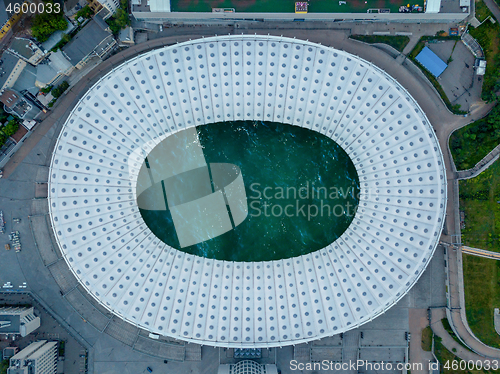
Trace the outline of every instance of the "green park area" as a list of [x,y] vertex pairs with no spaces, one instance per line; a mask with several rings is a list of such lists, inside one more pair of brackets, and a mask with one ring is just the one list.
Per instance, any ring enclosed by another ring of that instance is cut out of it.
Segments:
[[497,104],[487,116],[454,132],[450,138],[450,147],[457,170],[466,170],[472,168],[480,161],[500,143],[500,104]]
[[410,39],[408,36],[401,36],[379,35],[351,35],[350,38],[371,44],[378,43],[383,43],[391,46],[400,52],[402,52],[408,43]]
[[[449,374],[495,374],[500,373],[500,370],[487,370],[477,365],[467,365],[460,367],[460,363],[462,360],[456,355],[457,349],[453,347],[452,351],[448,350],[442,343],[442,339],[436,335],[434,337],[434,349],[433,351],[440,364],[440,373]],[[422,330],[422,349],[425,351],[431,351],[432,347],[433,333],[431,328],[429,326]],[[460,345],[467,349],[459,340],[452,331],[447,319],[445,318],[440,321],[448,332]]]
[[432,349],[432,338],[433,334],[432,330],[430,326],[427,326],[426,328],[422,330],[422,337],[421,346],[424,351],[431,351]]
[[[231,8],[238,12],[273,13],[293,13],[295,9],[295,0],[190,0],[171,0],[171,8],[173,12],[211,12],[213,8]],[[398,12],[399,6],[406,5],[419,5],[423,7],[423,1],[420,2],[416,0],[405,2],[401,0],[347,0],[343,1],[335,0],[314,0],[309,3],[308,13],[365,13],[372,9],[388,9],[391,13]],[[300,13],[296,15],[300,19]]]
[[[436,357],[440,363],[440,373],[447,374],[496,374],[500,373],[500,370],[487,370],[482,368],[477,365],[472,365],[472,361],[468,366],[475,369],[471,370],[466,366],[467,362],[460,359],[454,352],[450,352],[442,343],[441,338],[436,336],[434,340],[434,353]],[[463,361],[462,366],[462,370],[459,365]]]
[[489,102],[495,101],[497,99],[496,92],[500,91],[500,26],[498,22],[492,23],[487,17],[493,16],[482,1],[477,1],[476,4],[477,10],[476,15],[482,24],[476,28],[472,27],[469,28],[469,34],[478,41],[484,52],[487,63],[482,89],[482,99]]
[[[496,161],[489,169],[472,179],[460,181],[460,208],[465,214],[465,227],[462,231],[462,241],[465,245],[497,252],[500,252],[500,161]],[[500,306],[500,261],[463,254],[463,266],[466,310],[468,323],[474,334],[487,345],[500,348],[500,336],[495,332],[493,322],[494,308]]]

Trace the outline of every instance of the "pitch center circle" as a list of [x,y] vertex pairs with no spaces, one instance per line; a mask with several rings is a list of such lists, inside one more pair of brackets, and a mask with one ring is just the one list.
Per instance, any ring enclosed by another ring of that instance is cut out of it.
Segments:
[[143,219],[155,235],[165,243],[179,250],[202,257],[230,261],[267,261],[295,257],[316,251],[334,242],[345,232],[354,217],[359,201],[359,180],[355,167],[347,153],[333,140],[315,131],[282,123],[255,121],[235,121],[200,126],[178,132],[167,137],[150,152],[142,165],[137,184],[137,202]]

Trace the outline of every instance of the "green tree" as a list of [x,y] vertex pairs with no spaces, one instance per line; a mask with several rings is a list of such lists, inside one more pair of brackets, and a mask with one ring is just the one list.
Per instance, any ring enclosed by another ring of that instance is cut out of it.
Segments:
[[1,131],[2,131],[5,136],[7,137],[11,136],[16,133],[19,128],[19,124],[18,124],[17,120],[13,119],[6,124]]
[[40,90],[43,93],[47,94],[51,91],[53,87],[52,85],[49,85],[45,87]]
[[94,13],[91,8],[87,5],[86,6],[79,10],[76,14],[76,18],[77,20],[80,16],[81,17],[89,19],[93,16]]
[[69,86],[69,85],[67,81],[63,81],[60,85],[52,89],[52,94],[56,99],[60,97]]
[[[59,13],[51,12],[53,13],[46,12],[40,13],[35,16],[32,23],[32,34],[39,42],[43,42],[47,40],[51,34],[58,30],[65,30],[67,27],[67,22],[63,15],[61,6],[61,10]],[[52,0],[45,3],[47,4],[52,3],[52,9],[55,10],[54,4]]]
[[[9,360],[4,360],[0,361],[0,374],[6,374],[9,366]],[[3,142],[0,143],[3,144]],[[0,140],[1,142],[1,138]]]
[[107,20],[108,26],[109,24],[110,29],[113,34],[117,34],[120,30],[126,27],[131,24],[130,18],[128,12],[128,4],[127,0],[120,0],[120,6],[117,10],[114,16]]
[[63,33],[61,40],[62,42],[67,43],[71,40],[71,36],[69,34]]

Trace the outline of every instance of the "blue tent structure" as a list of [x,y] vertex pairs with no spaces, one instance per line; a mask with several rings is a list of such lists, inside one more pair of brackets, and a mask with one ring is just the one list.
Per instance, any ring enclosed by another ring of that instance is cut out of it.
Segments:
[[430,73],[436,77],[439,77],[447,67],[447,64],[443,61],[433,52],[427,47],[423,47],[425,48],[416,56],[416,60],[427,69]]

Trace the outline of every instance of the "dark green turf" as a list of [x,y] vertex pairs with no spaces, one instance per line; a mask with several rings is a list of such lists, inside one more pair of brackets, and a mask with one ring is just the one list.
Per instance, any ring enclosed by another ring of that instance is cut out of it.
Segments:
[[[207,163],[229,163],[237,165],[241,170],[245,186],[249,214],[245,221],[234,229],[220,236],[196,245],[180,248],[169,211],[141,211],[143,218],[154,233],[167,244],[186,252],[210,258],[235,261],[260,261],[294,257],[321,249],[334,241],[344,232],[351,222],[358,203],[359,181],[354,165],[343,149],[333,140],[314,131],[284,124],[242,121],[230,122],[197,127],[199,137]],[[317,216],[309,217],[308,212],[314,213],[318,210]],[[283,209],[290,206],[287,211],[291,217],[287,217]],[[283,188],[284,196],[279,195]]]

